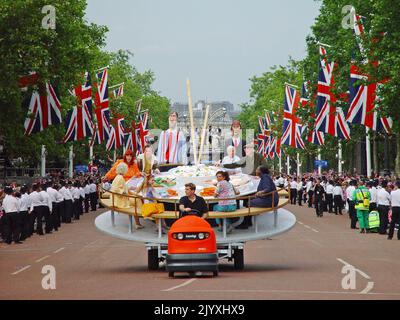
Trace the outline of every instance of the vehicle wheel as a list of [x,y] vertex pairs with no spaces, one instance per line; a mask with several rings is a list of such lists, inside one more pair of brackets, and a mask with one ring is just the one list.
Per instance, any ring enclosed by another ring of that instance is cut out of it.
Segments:
[[168,274],[170,278],[173,278],[174,276],[174,272],[169,272]]
[[244,254],[243,249],[235,249],[234,252],[234,256],[233,254],[234,260],[234,268],[237,270],[243,270],[244,268]]
[[217,271],[213,271],[213,275],[214,277],[218,276],[218,269]]
[[158,251],[157,249],[152,249],[148,250],[148,269],[151,270],[158,270],[159,266]]

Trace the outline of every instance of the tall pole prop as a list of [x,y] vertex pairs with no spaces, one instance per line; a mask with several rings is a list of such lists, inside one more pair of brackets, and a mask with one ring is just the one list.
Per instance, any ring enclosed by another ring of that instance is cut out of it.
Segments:
[[339,139],[338,146],[338,173],[341,174],[342,174],[342,147],[341,142]]
[[70,145],[69,156],[69,178],[73,178],[73,144]]
[[194,121],[193,114],[192,101],[190,87],[190,82],[188,78],[186,81],[187,94],[188,98],[189,115],[190,119],[191,131],[191,136],[193,148],[194,159],[195,165],[198,165],[197,152],[197,150],[195,138],[195,134]]
[[208,121],[209,109],[209,104],[207,104],[206,109],[204,121],[202,132],[200,145],[200,149],[198,157],[198,162],[200,165],[202,156],[206,131]]
[[366,127],[366,151],[367,169],[367,177],[370,177],[371,175],[371,148],[369,134],[369,129],[370,128]]
[[46,150],[45,145],[42,145],[41,148],[41,177],[45,177],[46,167]]

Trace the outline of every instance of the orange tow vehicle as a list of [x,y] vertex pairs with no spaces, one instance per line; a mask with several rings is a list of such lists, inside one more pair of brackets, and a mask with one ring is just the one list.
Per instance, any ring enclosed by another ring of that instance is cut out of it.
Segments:
[[175,272],[188,272],[191,274],[198,271],[212,272],[214,276],[218,276],[218,253],[215,233],[209,223],[205,220],[193,215],[188,215],[177,220],[171,227],[168,233],[168,252],[166,256],[166,269],[169,273],[169,277],[173,277]]

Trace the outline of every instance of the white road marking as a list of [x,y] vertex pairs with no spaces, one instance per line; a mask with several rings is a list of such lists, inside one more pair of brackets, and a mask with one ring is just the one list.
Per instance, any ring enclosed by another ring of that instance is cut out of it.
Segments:
[[163,290],[161,291],[172,291],[178,288],[180,288],[184,286],[188,285],[193,282],[197,280],[198,279],[191,279],[187,281],[186,281],[183,283],[177,286],[175,286],[171,288]]
[[301,225],[302,225],[306,228],[311,230],[317,233],[319,233],[319,231],[309,226],[298,220],[296,221]]
[[61,247],[63,248],[60,248],[52,253],[56,254],[60,252],[65,249],[65,247]]
[[218,293],[218,292],[222,293],[231,292],[236,293],[234,292],[241,293],[251,293],[255,292],[266,293],[282,293],[305,294],[336,294],[343,295],[341,294],[354,295],[364,294],[373,295],[381,295],[396,296],[400,296],[400,292],[396,293],[381,293],[373,292],[375,293],[367,292],[369,293],[357,292],[346,292],[342,291],[338,292],[334,291],[314,291],[292,290],[263,290],[251,289],[221,290],[214,290],[210,289],[208,290],[206,289],[202,290],[198,289],[200,290],[191,290],[191,292],[207,292],[214,293],[212,292]]
[[312,239],[306,239],[306,240],[311,242],[319,246],[319,247],[323,247],[323,245],[317,241]]
[[15,275],[31,267],[31,265],[28,265],[26,266],[11,274],[11,275]]
[[297,221],[299,224],[304,225],[302,222],[298,221]]
[[51,256],[47,255],[35,261],[36,262],[40,262],[44,260],[49,257]]
[[[355,267],[342,259],[338,258],[337,259],[337,260],[346,265],[351,267],[362,276],[366,279],[370,280],[371,278],[371,277],[361,270]],[[367,285],[360,293],[361,294],[367,294],[372,290],[374,286],[374,282],[373,281],[369,281]]]

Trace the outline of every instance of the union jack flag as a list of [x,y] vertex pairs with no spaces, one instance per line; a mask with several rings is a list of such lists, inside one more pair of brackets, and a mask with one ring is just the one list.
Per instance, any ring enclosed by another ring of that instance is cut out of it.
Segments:
[[315,125],[315,130],[323,132],[342,139],[350,139],[350,129],[345,120],[343,112],[340,107],[334,107],[338,99],[332,91],[335,83],[333,73],[335,65],[335,62],[328,63],[326,56],[326,49],[322,46],[320,46],[320,53],[323,57],[320,61],[320,68],[317,93],[317,115]]
[[95,97],[95,106],[96,104],[95,113],[97,122],[96,139],[100,145],[104,140],[109,141],[110,116],[109,108],[108,89],[108,69],[106,68],[101,71],[101,72],[97,73],[97,77],[100,83],[101,84],[97,85],[98,90]]
[[[24,123],[25,135],[28,135],[42,131],[51,125],[59,124],[62,122],[61,111],[61,104],[51,83],[47,83],[43,86],[39,86],[39,90],[33,89],[30,100],[25,100],[23,104],[28,104],[28,113]],[[36,84],[38,78],[37,73],[33,73],[26,77],[22,77],[20,80],[20,85],[25,88],[29,85]]]
[[[391,130],[393,123],[391,118],[382,117],[378,114],[377,95],[377,90],[382,83],[361,84],[360,82],[368,82],[370,76],[362,74],[357,66],[351,64],[350,71],[350,106],[346,120],[351,123],[357,124],[361,124],[375,131],[382,132],[391,133]],[[355,15],[356,22],[354,28],[354,32],[359,39],[364,33],[362,17]],[[360,44],[360,49],[365,58],[365,53],[363,48]],[[372,64],[376,67],[378,67],[378,63],[376,62]],[[366,58],[366,63],[368,62]]]
[[134,153],[137,149],[136,142],[136,137],[135,130],[136,126],[135,122],[132,122],[131,126],[133,127],[131,128],[125,132],[124,143],[125,149],[128,150],[128,149],[134,151]]
[[[314,124],[313,126],[307,125],[303,126],[303,134],[308,128],[307,141],[309,142],[318,145],[324,145],[324,133],[320,131],[315,130]],[[308,93],[308,83],[309,82],[305,81],[302,86],[302,96],[300,100],[300,103],[303,108],[309,107],[313,107],[311,102],[310,101],[307,97]],[[310,115],[314,118],[315,114]]]
[[269,129],[275,122],[274,117],[274,113],[272,112],[267,112],[266,110],[265,114],[265,118],[266,128]]
[[89,72],[85,72],[84,79],[85,79],[85,83],[83,85],[77,86],[73,88],[70,90],[70,94],[74,96],[78,99],[77,105],[83,107],[85,104],[90,114],[92,113],[92,90],[90,73]]
[[117,88],[112,90],[112,91],[114,98],[118,98],[123,96],[124,90],[124,83],[121,84],[117,86]]
[[114,126],[110,124],[109,131],[108,139],[106,143],[106,149],[107,151],[116,150],[116,134]]
[[304,149],[305,147],[304,143],[301,136],[302,130],[302,126],[300,122],[300,119],[296,116],[296,112],[299,104],[300,98],[297,91],[293,88],[287,85],[286,84],[285,92],[284,113],[282,133],[282,144],[292,146],[290,147]]
[[68,111],[66,118],[65,125],[66,129],[66,133],[63,140],[64,143],[71,141],[76,141],[93,135],[94,127],[92,120],[91,114],[92,108],[92,97],[91,95],[92,91],[90,75],[87,71],[84,76],[85,78],[85,82],[83,85],[77,86],[70,90],[71,95],[75,96],[77,99],[77,105],[72,110]]
[[142,121],[140,121],[138,125],[136,125],[135,131],[135,135],[136,145],[137,149],[136,149],[138,153],[142,153],[144,152],[144,148],[147,142],[147,138],[149,135],[149,130],[146,128],[145,127]]
[[109,138],[107,141],[106,145],[107,151],[119,149],[124,143],[124,137],[125,133],[124,124],[124,118],[122,117],[117,117],[113,119],[113,121],[115,125],[111,125],[110,128],[111,128]]
[[259,125],[259,132],[257,136],[258,146],[258,153],[262,154],[265,158],[267,155],[267,144],[269,139],[270,131],[269,131],[267,126],[266,119],[262,117],[258,117]]
[[86,104],[81,105],[83,106],[75,106],[72,110],[68,111],[66,118],[65,125],[66,129],[66,133],[63,140],[64,143],[71,141],[77,141],[82,139],[86,137],[89,137],[93,135],[94,125],[92,121],[90,113]]

